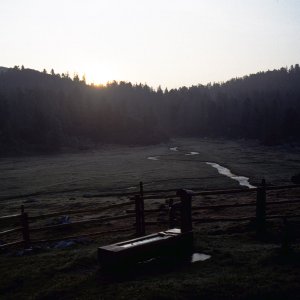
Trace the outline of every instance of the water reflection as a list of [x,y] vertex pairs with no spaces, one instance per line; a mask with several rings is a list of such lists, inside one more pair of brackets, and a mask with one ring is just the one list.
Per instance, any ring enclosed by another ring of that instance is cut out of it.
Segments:
[[242,176],[238,176],[232,173],[229,169],[222,166],[216,163],[208,162],[205,163],[209,165],[210,165],[218,170],[219,174],[226,176],[234,180],[238,181],[241,186],[245,186],[249,188],[255,188],[255,186],[251,185],[249,182],[249,178],[247,177]]
[[151,157],[147,157],[147,159],[152,160],[159,160],[159,158],[154,156],[149,156]]
[[199,152],[192,152],[194,151],[191,152],[187,154],[184,154],[188,156],[193,155],[199,155]]
[[211,258],[211,256],[206,254],[200,253],[193,253],[191,257],[191,263],[194,263],[199,261],[203,261],[207,260]]

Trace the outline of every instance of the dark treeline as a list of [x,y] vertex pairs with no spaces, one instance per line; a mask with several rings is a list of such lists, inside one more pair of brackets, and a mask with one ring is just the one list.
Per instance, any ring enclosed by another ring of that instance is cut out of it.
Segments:
[[0,152],[56,151],[64,147],[84,148],[106,143],[129,144],[151,144],[161,142],[173,137],[212,137],[258,139],[264,144],[271,145],[300,140],[300,69],[298,64],[289,68],[264,72],[230,80],[224,83],[202,85],[162,91],[161,87],[155,90],[146,85],[123,82],[113,82],[101,87],[88,85],[76,75],[71,79],[68,74],[57,74],[52,70],[49,74],[19,67],[9,68],[0,68]]

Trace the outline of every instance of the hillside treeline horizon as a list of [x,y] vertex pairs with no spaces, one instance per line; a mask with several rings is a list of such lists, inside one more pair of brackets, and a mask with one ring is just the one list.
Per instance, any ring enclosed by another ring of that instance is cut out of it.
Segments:
[[241,139],[256,139],[266,146],[300,141],[300,69],[298,63],[288,68],[258,73],[230,80],[226,82],[172,89],[163,91],[160,87],[156,90],[144,84],[133,84],[129,82],[112,82],[103,87],[88,85],[76,75],[72,80],[68,74],[57,74],[52,70],[50,74],[29,69],[16,67],[12,68],[0,68],[0,154],[31,152],[47,152],[58,151],[64,147],[77,148],[87,148],[108,143],[112,144],[145,145],[163,142],[176,137],[199,137]]

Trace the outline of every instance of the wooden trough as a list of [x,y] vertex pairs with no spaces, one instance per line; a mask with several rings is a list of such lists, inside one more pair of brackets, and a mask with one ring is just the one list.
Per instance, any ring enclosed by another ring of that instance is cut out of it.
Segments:
[[193,237],[191,213],[191,192],[186,190],[179,190],[176,195],[180,196],[181,202],[175,204],[171,209],[171,214],[175,208],[180,209],[181,214],[181,228],[173,228],[163,231],[129,240],[109,245],[103,246],[98,248],[98,259],[102,268],[106,270],[119,270],[125,266],[131,266],[134,264],[152,259],[172,256],[179,257],[192,253],[193,243]]
[[149,260],[155,258],[167,257],[171,255],[182,256],[191,252],[193,241],[193,233],[192,232],[181,233],[181,229],[176,228],[152,234],[142,237],[118,243],[105,246],[98,248],[98,257],[100,265],[105,269],[110,269],[114,270],[119,269],[125,266],[132,266],[133,264]]

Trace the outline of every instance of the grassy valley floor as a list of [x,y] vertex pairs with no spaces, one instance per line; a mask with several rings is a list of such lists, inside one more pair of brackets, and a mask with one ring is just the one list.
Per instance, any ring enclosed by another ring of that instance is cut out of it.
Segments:
[[[286,247],[282,247],[287,235],[282,219],[268,220],[268,233],[261,239],[256,238],[253,224],[246,222],[195,224],[195,252],[211,255],[210,260],[194,263],[154,264],[140,265],[125,276],[114,279],[105,277],[97,261],[97,247],[132,238],[133,231],[104,234],[98,238],[78,240],[64,249],[59,249],[57,242],[36,244],[31,251],[24,252],[21,248],[0,249],[0,299],[189,299],[273,299],[300,299],[300,218],[290,218],[289,223],[288,241]],[[128,201],[126,197],[96,198],[84,197],[85,194],[96,194],[102,191],[136,191],[140,180],[145,181],[144,190],[167,188],[184,188],[197,187],[201,189],[239,188],[237,182],[220,174],[205,162],[215,162],[228,168],[235,174],[249,177],[254,186],[265,176],[269,185],[290,184],[290,176],[298,172],[300,165],[299,149],[289,148],[268,148],[243,142],[182,139],[178,139],[169,144],[146,147],[110,147],[91,152],[32,157],[4,158],[0,160],[1,181],[0,200],[1,216],[19,213],[22,203],[30,216],[79,209],[99,209],[97,214],[87,216],[71,215],[71,222],[96,217],[117,215],[126,213],[125,209],[99,211],[102,206]],[[291,204],[267,206],[268,214],[283,215],[300,214],[299,189],[294,189],[288,192],[278,190],[267,192],[267,201],[296,200]],[[240,195],[203,196],[193,199],[193,205],[209,205],[245,203],[255,201],[255,193],[248,192]],[[255,207],[245,207],[237,209],[193,211],[193,218],[200,219],[212,217],[241,217],[255,215]],[[33,238],[50,238],[100,230],[97,226],[78,226],[65,231],[47,232],[40,236],[36,234]],[[123,221],[103,223],[104,230],[127,226]],[[145,202],[145,208],[157,208],[165,204],[164,199]],[[148,226],[147,233],[160,231],[166,227]],[[35,227],[48,225],[44,220],[29,225]],[[149,221],[155,221],[168,217],[162,214]],[[11,241],[17,237],[12,234],[7,241]],[[0,231],[10,228],[4,224]],[[159,160],[152,160],[147,158],[156,156]],[[186,155],[196,151],[198,155]]]

